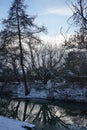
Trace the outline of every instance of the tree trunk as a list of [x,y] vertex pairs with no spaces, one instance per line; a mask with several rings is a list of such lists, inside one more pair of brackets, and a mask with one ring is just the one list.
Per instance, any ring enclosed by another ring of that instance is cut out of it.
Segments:
[[26,77],[24,66],[23,61],[23,52],[21,40],[20,30],[19,33],[19,42],[20,54],[20,62],[22,70],[23,76],[23,80],[25,88],[25,95],[29,94],[28,93],[28,89]]
[[25,95],[28,95],[28,89],[26,77],[24,66],[23,61],[23,50],[22,46],[21,37],[20,25],[18,11],[18,7],[16,12],[17,16],[17,22],[18,36],[19,41],[20,55],[20,63],[23,75],[23,79],[25,90]]

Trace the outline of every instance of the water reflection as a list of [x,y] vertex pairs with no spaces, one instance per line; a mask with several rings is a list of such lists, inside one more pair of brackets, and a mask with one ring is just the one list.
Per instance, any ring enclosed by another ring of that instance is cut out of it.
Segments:
[[0,99],[0,115],[3,115],[12,118],[16,119],[33,123],[35,123],[38,129],[39,130],[57,130],[71,129],[70,123],[71,125],[75,124],[79,126],[84,126],[84,128],[87,124],[87,109],[83,110],[72,110],[69,108],[63,108],[56,105],[49,105],[46,103],[41,104],[33,102],[32,103],[28,101],[20,101],[12,100]]

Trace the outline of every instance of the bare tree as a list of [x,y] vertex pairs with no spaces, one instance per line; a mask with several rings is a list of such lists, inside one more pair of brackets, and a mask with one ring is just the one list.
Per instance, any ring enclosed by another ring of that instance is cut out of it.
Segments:
[[24,85],[25,89],[25,94],[26,96],[29,92],[27,82],[25,69],[24,60],[25,55],[24,55],[23,51],[23,47],[24,39],[27,39],[29,37],[35,37],[34,34],[41,32],[45,30],[44,26],[40,27],[38,27],[38,26],[34,24],[34,21],[35,17],[33,16],[34,17],[29,17],[26,13],[25,11],[26,7],[23,2],[25,1],[19,0],[14,0],[11,7],[9,11],[9,14],[7,19],[3,20],[4,30],[5,34],[4,32],[3,36],[5,43],[11,44],[10,43],[9,41],[13,42],[13,40],[15,44],[18,44],[20,52],[20,64],[23,76]]
[[[75,1],[77,2],[72,4],[73,8],[73,13],[72,17],[71,17],[73,21],[78,28],[79,29],[72,39],[73,39],[73,43],[76,43],[80,49],[84,49],[82,48],[87,49],[87,1],[85,0],[77,0]],[[69,41],[70,43],[70,40]]]

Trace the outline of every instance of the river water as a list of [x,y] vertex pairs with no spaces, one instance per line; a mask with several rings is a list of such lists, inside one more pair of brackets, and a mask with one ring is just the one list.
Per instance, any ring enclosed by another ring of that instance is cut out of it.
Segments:
[[75,130],[87,130],[87,104],[74,103],[68,102],[66,103],[62,101],[56,101],[38,100],[34,100],[36,99],[30,100],[16,100],[4,99],[0,99],[0,115],[2,115],[7,117],[16,119],[24,121],[35,124],[36,126],[36,130],[70,130],[68,129]]

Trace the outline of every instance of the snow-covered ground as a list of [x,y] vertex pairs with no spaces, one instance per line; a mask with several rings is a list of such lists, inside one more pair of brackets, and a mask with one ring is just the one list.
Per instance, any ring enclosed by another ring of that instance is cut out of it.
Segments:
[[33,98],[37,99],[35,98],[44,99],[56,99],[63,100],[67,101],[67,100],[79,102],[87,102],[87,87],[82,87],[78,85],[74,85],[72,84],[69,86],[68,84],[67,86],[65,82],[59,83],[55,83],[55,84],[53,83],[49,80],[46,85],[43,86],[43,88],[41,88],[41,85],[37,88],[38,85],[33,84],[31,88],[30,94],[25,97],[24,94],[24,89],[23,84],[21,84],[18,86],[17,95],[18,97],[23,98]]
[[32,124],[31,124],[24,122],[11,119],[5,118],[7,117],[0,116],[0,130],[26,130],[27,127],[29,130],[30,130],[29,128],[31,128],[31,130],[36,130],[35,129],[35,126]]
[[6,87],[6,92],[8,89],[8,92],[10,87],[11,92],[12,90],[14,94],[13,95],[14,99],[15,97],[18,98],[33,98],[37,99],[35,98],[40,99],[55,99],[53,100],[57,99],[62,100],[68,101],[67,100],[71,101],[80,102],[86,102],[87,104],[87,88],[86,84],[85,86],[82,86],[78,84],[68,84],[64,81],[60,83],[56,82],[56,83],[51,82],[51,80],[49,80],[45,85],[40,82],[37,81],[36,83],[30,85],[30,91],[29,95],[25,96],[25,93],[23,83],[18,84],[16,87],[16,89],[14,85],[9,87],[8,85],[9,88]]

